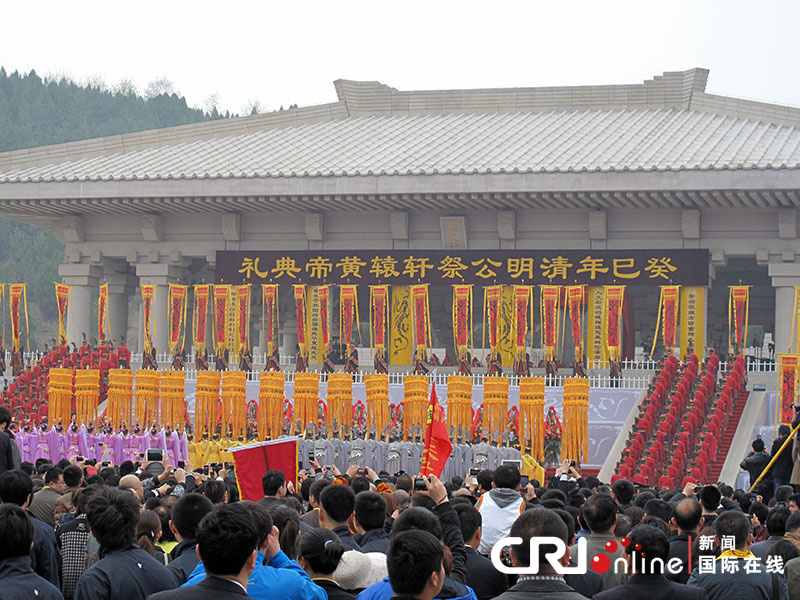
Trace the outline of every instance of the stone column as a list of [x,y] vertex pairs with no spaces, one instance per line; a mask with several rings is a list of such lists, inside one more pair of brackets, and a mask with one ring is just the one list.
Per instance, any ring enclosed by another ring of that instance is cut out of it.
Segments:
[[137,287],[138,281],[132,274],[105,271],[104,279],[109,285],[109,316],[110,334],[118,345],[121,335],[128,341],[128,316],[129,298],[138,291]]
[[67,338],[69,342],[74,342],[80,347],[83,333],[86,333],[89,340],[97,327],[92,321],[93,309],[93,290],[98,287],[100,277],[103,270],[97,265],[81,263],[67,263],[59,266],[59,274],[63,284],[72,286],[72,296],[67,311]]
[[768,265],[768,272],[772,280],[772,284],[775,291],[775,353],[788,353],[791,343],[791,336],[795,291],[794,286],[800,285],[800,263],[772,263]]

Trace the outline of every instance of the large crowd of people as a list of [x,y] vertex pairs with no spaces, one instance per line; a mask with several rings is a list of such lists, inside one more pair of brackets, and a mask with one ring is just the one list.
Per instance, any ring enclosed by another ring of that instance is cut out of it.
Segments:
[[[657,489],[617,478],[610,487],[565,461],[547,481],[523,483],[517,466],[507,464],[447,480],[352,467],[344,474],[315,463],[294,482],[275,469],[262,474],[263,498],[256,502],[240,500],[235,470],[222,465],[178,468],[166,458],[160,463],[126,461],[104,467],[65,459],[55,464],[42,459],[0,472],[0,597],[83,600],[233,598],[312,600],[411,600],[523,600],[527,598],[743,598],[800,599],[800,494],[778,479],[769,498],[727,486],[687,484],[683,489]],[[554,537],[566,551],[559,555]]]

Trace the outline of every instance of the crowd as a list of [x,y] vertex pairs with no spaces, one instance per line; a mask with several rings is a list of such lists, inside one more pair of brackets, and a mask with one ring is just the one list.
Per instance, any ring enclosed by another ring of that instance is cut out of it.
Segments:
[[315,463],[300,475],[297,487],[277,470],[262,475],[263,498],[256,502],[240,500],[235,470],[222,465],[177,469],[166,457],[162,463],[125,462],[105,467],[64,460],[54,465],[43,459],[0,473],[0,598],[114,599],[233,598],[312,600],[411,600],[520,600],[543,596],[565,599],[666,598],[800,599],[800,497],[790,485],[776,485],[771,499],[722,485],[687,485],[681,490],[661,490],[618,479],[609,487],[594,477],[585,477],[567,460],[547,482],[522,484],[517,466],[505,465],[446,480],[352,467],[344,474]]

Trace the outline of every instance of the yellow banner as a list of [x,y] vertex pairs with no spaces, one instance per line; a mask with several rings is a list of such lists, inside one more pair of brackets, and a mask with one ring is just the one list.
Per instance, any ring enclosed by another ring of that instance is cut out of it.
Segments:
[[323,362],[323,345],[321,342],[321,328],[320,313],[319,286],[308,286],[307,291],[307,308],[306,312],[307,324],[307,331],[309,332],[308,353],[308,360],[309,364],[319,364]]
[[502,286],[501,306],[499,322],[500,339],[499,340],[499,348],[501,360],[504,367],[514,367],[515,345],[515,323],[516,319],[515,300],[515,290],[514,286]]
[[412,364],[414,347],[413,340],[410,286],[391,286],[391,297],[390,356],[390,364],[408,365]]
[[98,301],[98,343],[103,344],[106,337],[110,337],[109,328],[108,304],[109,298],[108,283],[105,283],[100,286]]
[[153,338],[155,335],[155,325],[152,319],[152,309],[155,301],[156,285],[144,284],[141,286],[142,308],[144,335],[144,351],[149,354],[153,347]]
[[587,325],[587,360],[607,360],[608,356],[603,339],[603,287],[588,287],[588,308]]
[[692,350],[700,360],[704,360],[705,346],[705,307],[707,291],[705,287],[682,287],[680,293],[680,357],[686,356]]
[[[71,286],[54,283],[57,303],[59,340],[59,345],[63,345],[67,343],[66,328],[65,329],[66,315],[71,294]],[[2,292],[3,288],[0,284],[0,306],[2,303]]]

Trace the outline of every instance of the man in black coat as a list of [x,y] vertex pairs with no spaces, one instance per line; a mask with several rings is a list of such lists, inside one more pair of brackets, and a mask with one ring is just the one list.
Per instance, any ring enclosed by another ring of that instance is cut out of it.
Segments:
[[15,444],[12,438],[12,434],[6,430],[11,423],[11,415],[8,407],[0,406],[0,473],[14,469],[14,454],[12,444]]
[[[779,487],[783,485],[789,485],[793,468],[792,451],[791,444],[787,446],[774,463],[771,469],[774,485],[773,493]],[[773,443],[771,451],[771,459],[776,457],[780,449],[789,437],[791,430],[788,425],[781,425],[779,428],[779,436]]]
[[205,496],[195,493],[188,493],[181,497],[172,507],[169,525],[178,543],[170,553],[170,560],[168,567],[175,577],[177,586],[184,585],[199,561],[196,551],[197,542],[196,537],[198,527],[204,516],[212,511],[214,507],[213,503]]
[[[657,528],[646,525],[638,525],[632,529],[629,535],[630,544],[625,548],[625,556],[630,566],[632,575],[629,582],[597,594],[593,596],[594,600],[705,600],[707,597],[705,589],[669,581],[662,572],[663,566],[667,563],[669,556],[669,541],[667,535]],[[656,561],[660,560],[661,567]],[[735,591],[731,590],[734,596]]]
[[363,552],[379,552],[384,554],[388,552],[390,541],[388,533],[384,530],[384,523],[386,519],[386,501],[378,492],[364,491],[357,494],[355,499],[354,520],[354,527],[357,533],[355,538]]
[[[759,438],[752,442],[752,452],[748,454],[746,458],[740,463],[740,467],[748,472],[750,477],[750,484],[754,484],[770,460],[770,456],[765,451],[764,441]],[[770,489],[768,495],[772,496],[772,489]],[[763,486],[763,480],[759,485]]]
[[330,485],[323,490],[320,496],[319,522],[321,527],[331,530],[339,536],[340,540],[347,550],[364,551],[350,531],[349,521],[354,512],[355,506],[355,496],[350,486],[338,485]]
[[507,590],[508,584],[507,576],[496,569],[490,560],[478,554],[477,549],[480,542],[482,518],[478,510],[467,502],[455,504],[454,509],[460,520],[462,533],[466,546],[467,557],[466,566],[467,570],[466,581],[467,585],[472,588],[479,600],[489,600],[499,595]]
[[669,560],[676,558],[681,561],[681,571],[675,574],[668,573],[667,577],[674,581],[684,584],[687,582],[693,568],[688,562],[689,548],[693,543],[703,525],[702,508],[698,501],[693,498],[686,498],[674,506],[672,519],[670,524],[674,529],[669,541]]
[[206,578],[199,584],[151,595],[150,600],[241,600],[249,597],[246,590],[248,578],[256,565],[257,557],[258,534],[256,524],[247,508],[240,504],[220,505],[203,518],[197,530],[197,547],[207,574]]
[[34,530],[33,519],[20,507],[12,503],[0,504],[0,538],[3,542],[0,546],[0,580],[3,588],[2,597],[25,598],[35,598],[39,600],[64,600],[57,587],[34,572],[30,563],[30,549],[34,539]]

